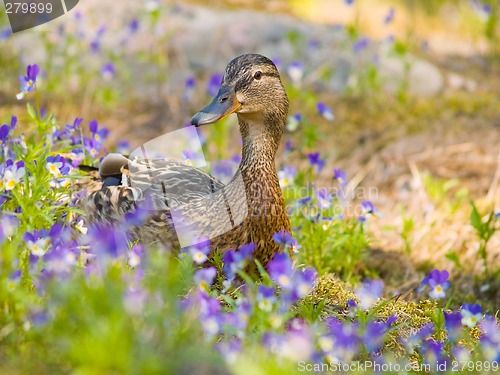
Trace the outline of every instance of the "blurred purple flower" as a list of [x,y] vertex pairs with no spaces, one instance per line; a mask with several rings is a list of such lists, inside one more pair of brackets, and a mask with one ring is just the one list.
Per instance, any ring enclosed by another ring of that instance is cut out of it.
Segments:
[[462,317],[460,312],[453,312],[449,313],[445,311],[444,314],[445,322],[445,326],[447,333],[448,340],[453,343],[458,342],[462,335],[463,330],[461,321]]
[[134,19],[131,20],[128,25],[128,30],[130,34],[134,34],[138,31],[140,24],[139,20],[134,18]]
[[267,267],[270,276],[273,281],[278,285],[285,289],[290,289],[293,287],[291,278],[293,271],[292,262],[289,256],[285,253],[277,253],[269,263]]
[[241,340],[233,338],[232,339],[220,341],[216,343],[215,348],[228,364],[235,364],[237,361],[238,354],[241,352],[242,346]]
[[342,362],[347,362],[353,359],[353,358],[359,351],[359,347],[361,343],[361,340],[358,335],[358,323],[349,321],[343,322],[336,318],[327,318],[326,324],[330,331],[330,336],[332,339],[332,347],[334,351],[327,353],[332,357]]
[[437,368],[442,368],[441,366],[448,361],[444,347],[444,343],[431,338],[426,340],[422,343],[421,350],[425,365],[426,364],[432,366],[437,366]]
[[217,298],[209,296],[204,291],[199,291],[197,294],[197,299],[200,305],[200,319],[204,333],[210,338],[214,336],[219,333],[222,327],[223,319],[223,314],[222,316],[219,314],[221,309],[220,302]]
[[282,63],[282,59],[279,57],[276,56],[271,58],[272,61],[275,65],[278,70],[282,69],[281,68]]
[[117,143],[117,152],[125,155],[130,153],[131,152],[131,148],[130,143],[126,140],[122,140]]
[[361,204],[361,206],[362,210],[365,215],[373,215],[375,214],[377,210],[373,203],[370,201],[363,201]]
[[227,251],[223,254],[223,260],[224,264],[223,271],[228,279],[231,280],[235,277],[238,271],[243,270],[250,260],[256,245],[255,243],[252,243],[243,245],[237,250],[231,249]]
[[61,175],[61,169],[65,163],[65,159],[60,155],[58,154],[56,155],[47,157],[45,165],[45,167],[53,176],[54,177],[60,177]]
[[185,84],[184,91],[182,97],[184,101],[189,101],[195,88],[196,84],[196,80],[194,76],[190,76],[186,79]]
[[0,30],[0,40],[4,40],[8,39],[11,35],[12,33],[10,27],[7,26]]
[[316,166],[317,168],[318,174],[322,170],[325,164],[325,160],[320,158],[320,152],[316,152],[314,153],[309,153],[308,156],[310,164],[312,167]]
[[217,94],[223,78],[223,75],[219,73],[214,73],[210,78],[207,85],[207,90],[210,96],[211,96],[215,97]]
[[287,231],[283,229],[278,232],[274,234],[273,235],[272,237],[275,242],[279,245],[284,248],[293,244],[293,238],[290,232]]
[[275,292],[275,288],[271,286],[272,287],[268,287],[264,285],[260,285],[257,293],[256,300],[260,309],[264,311],[271,311],[273,307],[273,305],[276,299]]
[[16,185],[20,183],[24,179],[26,172],[23,161],[18,161],[15,163],[10,159],[5,162],[3,172],[3,186],[6,191],[9,191],[14,189]]
[[364,311],[368,310],[376,304],[376,303],[382,296],[383,287],[384,285],[382,280],[377,279],[375,280],[368,281],[354,291],[359,300],[359,308]]
[[129,266],[133,268],[138,267],[141,263],[141,257],[142,257],[144,253],[144,249],[142,245],[140,244],[135,244],[131,249],[128,254],[128,257],[127,262]]
[[215,267],[209,267],[207,268],[203,268],[196,271],[194,275],[194,280],[196,284],[201,290],[206,291],[208,292],[209,288],[212,284],[217,274],[217,271]]
[[23,238],[31,254],[36,255],[34,256],[40,257],[44,255],[47,251],[50,245],[49,240],[50,240],[49,235],[47,231],[43,229],[42,231],[34,230],[33,233],[28,232],[24,233]]
[[480,305],[476,304],[463,304],[460,311],[462,324],[467,326],[471,328],[475,326],[482,318],[482,309]]
[[207,257],[210,252],[210,242],[208,241],[203,241],[189,248],[189,253],[191,254],[193,261],[197,264],[202,264],[208,260],[208,257]]
[[0,127],[0,146],[2,146],[6,144],[11,129],[9,125],[5,124]]
[[292,303],[307,296],[313,288],[316,281],[317,275],[316,270],[311,267],[306,267],[303,271],[295,270],[292,279],[293,287],[291,295],[291,299],[288,301]]
[[318,102],[317,105],[317,109],[320,115],[329,121],[333,121],[335,118],[332,108],[328,106],[326,106],[326,104],[322,102]]
[[500,329],[496,317],[489,315],[485,316],[483,321],[480,322],[480,327],[481,333],[480,342],[483,356],[485,360],[490,361],[500,361]]
[[9,238],[14,235],[19,224],[19,220],[14,216],[9,214],[4,214],[0,216],[0,231],[2,235],[1,237],[5,238]]
[[115,259],[123,255],[128,253],[127,234],[119,228],[103,223],[98,223],[100,224],[89,225],[88,232],[85,238],[87,244],[92,244],[92,248],[96,253],[96,261],[99,262],[103,261],[105,262],[109,259]]
[[302,119],[302,115],[300,113],[296,113],[292,116],[289,116],[287,120],[286,127],[287,130],[291,132],[295,131],[298,127]]
[[310,196],[306,196],[306,197],[298,199],[297,198],[297,203],[300,207],[301,206],[305,205],[310,202],[312,198]]
[[393,21],[396,11],[394,7],[391,7],[388,12],[384,17],[384,24],[387,25],[391,23]]
[[353,46],[353,50],[355,53],[359,53],[363,51],[364,49],[368,47],[370,40],[366,37],[362,37],[358,39],[358,40],[354,42]]
[[414,333],[410,334],[408,338],[402,340],[404,344],[409,352],[413,352],[414,348],[420,346],[422,342],[430,336],[434,331],[434,323],[427,323],[422,325],[418,331]]
[[321,188],[323,189],[318,189],[316,192],[316,200],[318,204],[318,207],[322,210],[327,209],[331,207],[332,195],[333,194],[328,194],[328,192],[326,188]]
[[290,63],[288,67],[287,72],[294,85],[298,85],[301,81],[304,73],[304,66],[302,62],[298,61],[294,61]]
[[278,177],[280,185],[283,188],[293,184],[295,176],[296,176],[297,170],[295,167],[291,166],[284,166],[283,169],[278,172]]
[[69,243],[65,246],[52,247],[44,256],[45,264],[46,269],[51,273],[58,276],[63,277],[69,275],[78,261],[79,251],[76,246],[72,246],[71,247]]
[[101,25],[98,29],[94,38],[91,42],[90,45],[91,52],[95,54],[99,52],[100,51],[101,43],[101,39],[104,34],[106,31],[106,27],[105,25]]
[[101,69],[101,75],[104,80],[110,80],[114,78],[116,71],[114,64],[110,62],[108,62],[104,64]]
[[334,168],[333,178],[341,184],[339,185],[346,185],[347,183],[346,172],[338,168]]
[[386,323],[382,322],[372,321],[368,321],[363,331],[360,336],[361,339],[366,348],[369,353],[378,352],[382,347],[384,343],[384,338],[387,332],[388,327]]

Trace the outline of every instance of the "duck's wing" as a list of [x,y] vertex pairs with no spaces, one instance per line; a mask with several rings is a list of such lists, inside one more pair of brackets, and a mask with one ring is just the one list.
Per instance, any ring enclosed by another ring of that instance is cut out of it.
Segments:
[[163,205],[162,201],[166,200],[166,206],[172,206],[168,201],[179,202],[185,202],[211,194],[224,187],[224,184],[212,176],[200,169],[178,161],[161,159],[142,159],[129,162],[124,184],[130,187],[138,189],[147,197],[159,200],[158,204]]
[[[112,222],[120,221],[124,215],[134,210],[136,206],[146,201],[148,208],[152,211],[151,216],[162,215],[172,207],[180,203],[183,204],[210,194],[224,187],[222,183],[202,170],[174,160],[156,159],[143,159],[131,161],[125,158],[120,160],[114,154],[111,161],[107,157],[103,160],[99,173],[101,181],[95,181],[92,189],[84,198],[80,200],[78,206],[83,210],[88,221],[95,222],[99,221]],[[115,168],[109,167],[115,162]],[[119,181],[119,186],[114,182]]]

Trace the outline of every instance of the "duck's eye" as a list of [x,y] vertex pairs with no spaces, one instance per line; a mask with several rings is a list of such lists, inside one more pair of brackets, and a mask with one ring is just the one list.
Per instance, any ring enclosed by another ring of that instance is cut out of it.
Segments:
[[258,71],[254,73],[254,79],[259,80],[260,80],[262,76],[262,72],[260,71]]

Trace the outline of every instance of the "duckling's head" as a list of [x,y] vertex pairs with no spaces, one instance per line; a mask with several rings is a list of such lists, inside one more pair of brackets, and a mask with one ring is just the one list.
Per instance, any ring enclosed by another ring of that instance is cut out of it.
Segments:
[[281,82],[279,73],[274,63],[268,58],[258,54],[245,54],[232,60],[226,68],[222,83],[216,96],[210,104],[192,117],[191,123],[196,126],[210,124],[218,121],[233,113],[237,113],[240,118],[256,120],[270,118],[275,122],[284,123],[288,110],[288,98]]

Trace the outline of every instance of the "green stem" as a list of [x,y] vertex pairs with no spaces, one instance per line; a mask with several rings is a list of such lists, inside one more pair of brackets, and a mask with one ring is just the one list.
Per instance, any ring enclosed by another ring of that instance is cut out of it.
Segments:
[[41,126],[41,114],[39,97],[37,88],[36,83],[34,84],[35,100],[36,117],[37,121],[38,129],[40,132],[42,131]]

